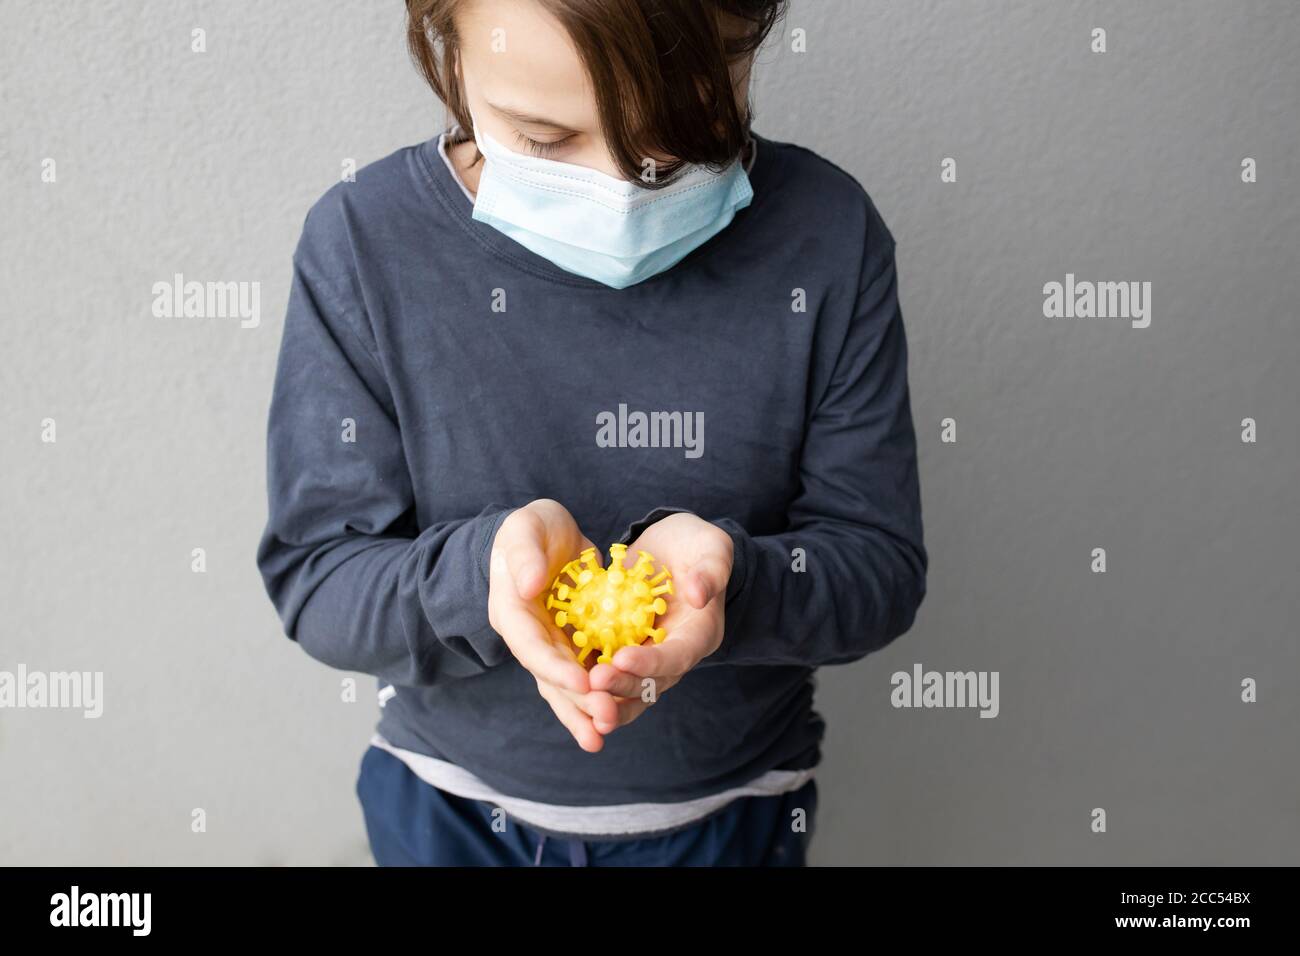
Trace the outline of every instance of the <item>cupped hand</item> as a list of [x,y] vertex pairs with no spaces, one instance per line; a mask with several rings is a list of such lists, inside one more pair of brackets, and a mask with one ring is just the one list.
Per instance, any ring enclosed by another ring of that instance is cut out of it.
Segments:
[[539,499],[511,513],[498,528],[489,561],[488,619],[516,659],[536,680],[539,692],[582,749],[595,753],[603,747],[604,736],[618,727],[618,705],[607,689],[593,687],[586,669],[578,663],[567,637],[556,628],[539,597],[558,572],[575,555],[592,546],[566,508],[551,499]]
[[608,664],[597,664],[588,675],[592,692],[606,692],[618,698],[616,726],[624,726],[639,717],[659,696],[722,644],[726,593],[733,566],[733,543],[729,533],[692,514],[678,513],[667,516],[646,529],[628,548],[628,562],[634,560],[637,550],[646,551],[671,571],[676,593],[669,601],[668,611],[656,623],[667,631],[663,643],[621,648]]

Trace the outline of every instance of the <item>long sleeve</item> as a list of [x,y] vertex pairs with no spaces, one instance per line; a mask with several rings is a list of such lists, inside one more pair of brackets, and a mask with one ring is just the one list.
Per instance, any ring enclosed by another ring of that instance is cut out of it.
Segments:
[[256,556],[263,580],[288,635],[314,657],[333,667],[373,674],[390,683],[403,686],[430,685],[477,674],[506,660],[509,652],[487,621],[487,558],[495,533],[509,508],[488,507],[480,514],[416,529],[414,497],[395,408],[362,311],[351,296],[316,278],[304,264],[300,243],[279,357],[268,425],[268,522]]
[[[923,546],[919,484],[906,369],[907,351],[898,298],[892,243],[862,288],[823,394],[811,413],[799,467],[800,490],[788,508],[786,530],[775,535],[752,535],[734,518],[700,514],[730,534],[734,548],[733,569],[726,596],[724,638],[720,648],[700,665],[755,664],[818,666],[850,662],[886,645],[910,627],[925,593],[926,554]],[[662,508],[633,525],[626,538],[630,541],[648,524],[679,508]]]

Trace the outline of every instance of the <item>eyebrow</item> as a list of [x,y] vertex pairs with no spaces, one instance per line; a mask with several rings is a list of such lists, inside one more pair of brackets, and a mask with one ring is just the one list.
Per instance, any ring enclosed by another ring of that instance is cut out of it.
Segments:
[[494,104],[489,101],[488,104],[490,108],[502,115],[517,122],[529,125],[544,126],[570,132],[577,132],[570,127],[547,118],[542,117],[506,106]]

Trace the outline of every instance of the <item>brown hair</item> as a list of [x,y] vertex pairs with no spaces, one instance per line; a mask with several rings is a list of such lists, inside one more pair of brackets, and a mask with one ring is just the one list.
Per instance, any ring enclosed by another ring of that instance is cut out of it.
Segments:
[[[749,136],[750,113],[737,108],[730,69],[733,63],[755,52],[784,13],[788,0],[536,0],[561,24],[573,42],[593,82],[602,130],[615,163],[630,181],[641,177],[643,156],[669,156],[676,161],[659,165],[652,187],[664,185],[683,164],[697,164],[720,170],[739,155]],[[407,0],[409,50],[422,75],[462,129],[472,128],[464,91],[455,71],[459,45],[453,17],[461,0]]]

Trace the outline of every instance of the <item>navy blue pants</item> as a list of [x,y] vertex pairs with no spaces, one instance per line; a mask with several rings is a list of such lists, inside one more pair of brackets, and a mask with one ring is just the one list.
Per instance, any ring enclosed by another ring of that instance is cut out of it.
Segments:
[[491,804],[450,794],[422,781],[396,756],[372,745],[363,757],[357,788],[374,857],[379,866],[803,866],[812,834],[817,800],[816,783],[811,780],[799,789],[783,795],[739,798],[706,819],[663,836],[623,840],[584,840],[549,837],[497,812]]

